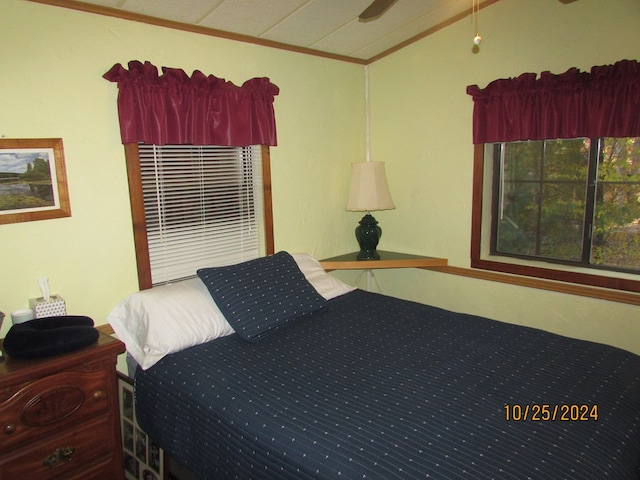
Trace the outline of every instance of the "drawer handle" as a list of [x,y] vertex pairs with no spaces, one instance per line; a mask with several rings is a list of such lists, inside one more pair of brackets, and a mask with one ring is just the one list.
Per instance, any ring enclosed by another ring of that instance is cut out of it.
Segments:
[[47,456],[44,460],[42,464],[52,469],[56,468],[71,461],[73,455],[75,451],[75,447],[68,447],[64,448],[59,448],[55,450],[52,455]]
[[103,391],[99,390],[98,390],[93,393],[93,399],[96,401],[102,400],[105,396],[105,394]]
[[12,423],[10,423],[4,425],[3,432],[8,435],[13,433],[16,429],[16,424]]

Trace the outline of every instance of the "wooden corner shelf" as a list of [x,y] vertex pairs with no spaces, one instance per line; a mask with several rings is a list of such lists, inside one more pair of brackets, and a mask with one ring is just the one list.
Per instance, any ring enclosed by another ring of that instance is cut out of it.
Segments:
[[357,256],[359,252],[352,252],[347,254],[319,260],[324,269],[328,271],[335,270],[357,270],[380,269],[403,268],[421,268],[440,267],[448,265],[448,260],[444,258],[440,258],[386,251],[378,251],[381,258],[378,260],[357,260]]

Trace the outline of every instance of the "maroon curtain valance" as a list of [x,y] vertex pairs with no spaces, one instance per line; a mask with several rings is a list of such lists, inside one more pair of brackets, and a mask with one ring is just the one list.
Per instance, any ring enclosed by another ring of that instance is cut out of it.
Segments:
[[560,138],[597,137],[640,137],[640,62],[629,60],[623,60],[612,65],[593,67],[590,72],[581,72],[575,67],[560,75],[543,72],[538,79],[534,73],[527,73],[515,78],[495,80],[482,90],[476,85],[467,86],[467,93],[473,97],[474,104],[473,119],[473,144],[527,140],[539,140]]
[[240,87],[212,75],[206,76],[196,69],[190,77],[181,69],[162,67],[163,74],[159,75],[156,67],[148,62],[130,61],[126,70],[120,63],[115,65],[102,77],[118,84],[118,108],[122,141],[124,144],[141,142],[155,145],[180,144],[234,146],[261,145],[277,146],[275,116],[273,106],[274,98],[280,90],[266,78],[254,78],[247,81]]

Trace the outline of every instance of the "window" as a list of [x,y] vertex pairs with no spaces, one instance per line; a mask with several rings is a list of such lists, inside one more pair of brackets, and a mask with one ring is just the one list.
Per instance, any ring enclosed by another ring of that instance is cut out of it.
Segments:
[[491,254],[543,260],[557,263],[640,273],[640,138],[604,138],[600,139],[568,139],[494,144],[494,161]]
[[[474,182],[473,187],[471,266],[480,269],[640,293],[640,250],[638,237],[640,225],[640,98],[637,94],[640,83],[640,61],[620,60],[614,64],[595,66],[585,73],[574,67],[561,74],[547,72],[522,74],[516,77],[493,80],[484,89],[474,85],[467,86],[467,93],[473,97]],[[547,283],[544,288],[566,290],[570,286]]]
[[268,148],[259,146],[241,147],[127,144],[126,148],[140,289],[196,275],[197,268],[230,264],[258,257],[261,253],[261,238],[267,239],[266,253],[273,253],[270,191],[264,187],[269,185],[269,161]]
[[[125,149],[140,290],[153,285],[195,275],[197,268],[235,262],[273,252],[273,223],[272,219],[269,147],[277,145],[276,125],[273,102],[280,89],[265,77],[255,77],[238,86],[221,78],[194,70],[190,76],[184,70],[164,66],[160,69],[151,63],[134,60],[128,62],[129,70],[117,63],[102,76],[118,85],[118,111],[121,138]],[[264,238],[264,250],[259,252],[258,234]]]
[[[500,209],[499,182],[500,167],[496,167],[496,149],[502,148],[502,144],[481,144],[474,147],[473,201],[471,229],[471,267],[491,271],[613,289],[640,293],[637,267],[613,265],[586,264],[580,261],[557,258],[557,254],[549,254],[549,250],[539,249],[548,256],[529,254],[535,251],[535,240],[513,240],[513,236],[520,235],[516,229],[522,229],[522,235],[536,236],[539,224],[543,232],[547,225],[561,220],[545,221],[537,218],[527,223],[522,219],[519,211],[528,202],[514,196],[513,191],[505,192],[503,213]],[[577,192],[576,182],[550,184],[555,195],[559,200],[561,191],[565,200],[571,187]],[[533,204],[539,205],[538,198],[530,195],[531,183],[528,190],[521,188],[526,185],[523,181],[519,189],[525,191],[532,200],[526,208],[533,208]],[[575,222],[581,216],[565,207],[558,209]],[[617,185],[613,180],[610,185],[600,179],[600,187],[606,198],[612,186]],[[539,142],[514,142],[510,146],[525,148]],[[497,244],[497,231],[502,226],[502,245]],[[631,185],[624,185],[638,190],[639,186],[626,177]],[[571,232],[572,226],[568,223],[563,223],[566,232]],[[625,237],[635,245],[636,240],[632,234]],[[634,223],[626,224],[631,233],[635,230]],[[587,231],[597,230],[597,216],[594,228],[583,227]],[[506,251],[518,244],[521,251]],[[582,192],[587,190],[586,179],[582,184]],[[538,182],[538,188],[542,189],[547,182]],[[509,183],[510,177],[506,175],[507,188],[513,187]],[[560,249],[566,254],[567,249],[564,243]],[[512,170],[525,167],[512,165]],[[566,235],[572,239],[579,235]],[[607,207],[601,212],[608,213]],[[594,141],[585,140],[591,145]],[[534,234],[532,225],[536,225]],[[616,204],[609,202],[609,207]],[[501,212],[505,216],[500,219]],[[596,195],[595,203],[598,208]]]

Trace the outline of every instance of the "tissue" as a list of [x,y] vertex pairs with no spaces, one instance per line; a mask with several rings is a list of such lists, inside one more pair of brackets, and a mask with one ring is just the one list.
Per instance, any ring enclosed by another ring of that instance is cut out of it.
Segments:
[[49,282],[48,278],[40,278],[42,279],[38,279],[38,283],[40,290],[41,291],[43,300],[48,302],[50,298],[50,293]]

